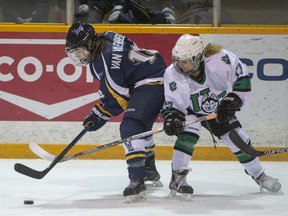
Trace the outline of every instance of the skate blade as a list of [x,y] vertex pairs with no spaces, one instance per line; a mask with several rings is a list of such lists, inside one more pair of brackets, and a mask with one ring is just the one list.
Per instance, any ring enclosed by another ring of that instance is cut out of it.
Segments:
[[163,187],[163,183],[159,180],[155,181],[147,181],[146,180],[145,185],[148,187],[154,188],[153,187],[155,188],[159,188]]
[[146,194],[145,191],[140,192],[139,194],[127,196],[125,198],[128,203],[132,203],[139,202],[147,200]]
[[178,192],[174,190],[170,190],[170,192],[168,196],[169,199],[173,199],[183,201],[191,201],[192,197],[192,194],[184,193],[176,193]]

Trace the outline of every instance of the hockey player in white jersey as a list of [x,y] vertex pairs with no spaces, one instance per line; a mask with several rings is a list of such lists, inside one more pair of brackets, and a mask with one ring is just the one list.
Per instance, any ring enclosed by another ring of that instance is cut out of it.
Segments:
[[[177,196],[177,193],[188,198],[193,194],[193,188],[186,182],[186,176],[192,170],[188,166],[190,160],[193,154],[194,148],[199,139],[201,126],[207,128],[211,134],[216,136],[226,144],[244,167],[246,173],[252,177],[260,186],[261,190],[265,189],[271,192],[277,192],[281,189],[281,185],[278,180],[269,176],[264,173],[264,169],[259,160],[244,153],[232,143],[228,135],[231,130],[235,129],[244,141],[252,147],[249,137],[244,131],[240,123],[235,115],[235,111],[240,111],[241,107],[247,104],[248,97],[251,91],[251,84],[249,75],[245,67],[236,55],[217,44],[209,44],[204,47],[201,37],[184,34],[178,40],[172,51],[172,58],[173,62],[166,70],[164,74],[165,104],[161,113],[164,119],[164,129],[166,134],[171,136],[176,134],[177,138],[174,147],[172,161],[172,177],[169,185],[171,198]],[[212,120],[183,127],[181,122],[212,113],[217,113],[217,119]]]

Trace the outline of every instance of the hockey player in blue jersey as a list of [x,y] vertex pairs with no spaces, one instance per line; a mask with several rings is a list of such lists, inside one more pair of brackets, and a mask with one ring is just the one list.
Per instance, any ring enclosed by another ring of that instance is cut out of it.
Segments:
[[194,151],[194,147],[197,143],[200,137],[201,123],[197,123],[192,126],[183,126],[182,122],[204,115],[213,113],[217,113],[217,118],[201,124],[210,131],[210,132],[221,139],[230,149],[239,161],[244,167],[245,171],[260,185],[261,190],[265,189],[271,192],[277,192],[281,189],[281,185],[278,180],[265,174],[264,169],[258,157],[252,157],[242,152],[233,142],[228,135],[231,130],[235,129],[241,137],[247,144],[252,147],[249,137],[245,132],[235,115],[247,102],[251,89],[250,77],[245,66],[236,55],[217,44],[209,44],[205,47],[203,44],[201,37],[188,34],[184,34],[177,41],[172,51],[172,57],[173,63],[168,66],[164,75],[165,103],[162,113],[165,120],[164,125],[164,129],[167,135],[176,135],[177,137],[174,147],[172,162],[172,177],[169,186],[171,190],[169,197],[173,198],[179,194],[185,198],[191,198],[194,189],[186,182],[186,175],[192,170],[188,166]]
[[[125,36],[114,32],[106,32],[100,35],[95,32],[93,26],[83,23],[76,23],[71,26],[68,32],[66,40],[66,53],[76,65],[89,65],[91,72],[95,79],[99,81],[100,85],[99,91],[101,102],[96,104],[83,122],[84,126],[89,122],[93,123],[92,131],[98,130],[109,120],[111,116],[116,116],[124,112],[124,116],[120,125],[120,132],[121,138],[126,138],[130,136],[151,130],[154,123],[164,103],[164,97],[163,76],[166,66],[164,61],[160,54],[156,51],[143,49],[136,46],[136,44]],[[155,157],[153,136],[149,136],[144,139],[138,139],[124,143],[125,154],[130,182],[123,192],[123,194],[129,202],[134,202],[146,198],[145,191],[146,190],[145,181],[152,181],[162,187],[159,174],[155,165]]]

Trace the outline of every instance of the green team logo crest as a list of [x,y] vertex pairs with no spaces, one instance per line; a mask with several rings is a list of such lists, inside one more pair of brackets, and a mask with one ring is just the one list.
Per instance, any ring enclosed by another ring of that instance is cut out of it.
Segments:
[[174,80],[173,82],[170,82],[169,85],[171,91],[174,92],[177,88],[177,84]]
[[241,64],[239,63],[236,68],[236,76],[239,77],[242,73],[243,75],[243,72]]
[[231,64],[229,59],[228,55],[224,55],[226,56],[222,56],[221,59],[221,60],[225,62],[225,63],[230,65]]

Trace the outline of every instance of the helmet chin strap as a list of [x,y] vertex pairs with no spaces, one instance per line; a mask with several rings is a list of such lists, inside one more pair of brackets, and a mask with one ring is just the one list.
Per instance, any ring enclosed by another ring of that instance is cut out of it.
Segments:
[[195,79],[199,81],[203,78],[204,72],[203,67],[201,66],[203,62],[204,61],[201,61],[197,70],[189,74],[189,76],[191,76]]
[[195,79],[199,81],[202,79],[203,75],[203,72],[200,67],[199,70],[192,73],[189,73],[189,76],[194,78]]
[[191,71],[186,72],[182,69],[180,68],[182,74],[189,76],[193,76],[194,78],[194,74],[198,73],[199,70],[195,71],[193,70],[189,70]]
[[90,63],[91,59],[92,58],[88,57],[85,59],[81,59],[80,62],[82,66],[86,66]]
[[84,59],[79,60],[82,66],[86,66],[90,63],[91,59],[91,53],[88,51],[86,51],[85,54],[86,54],[86,58]]

